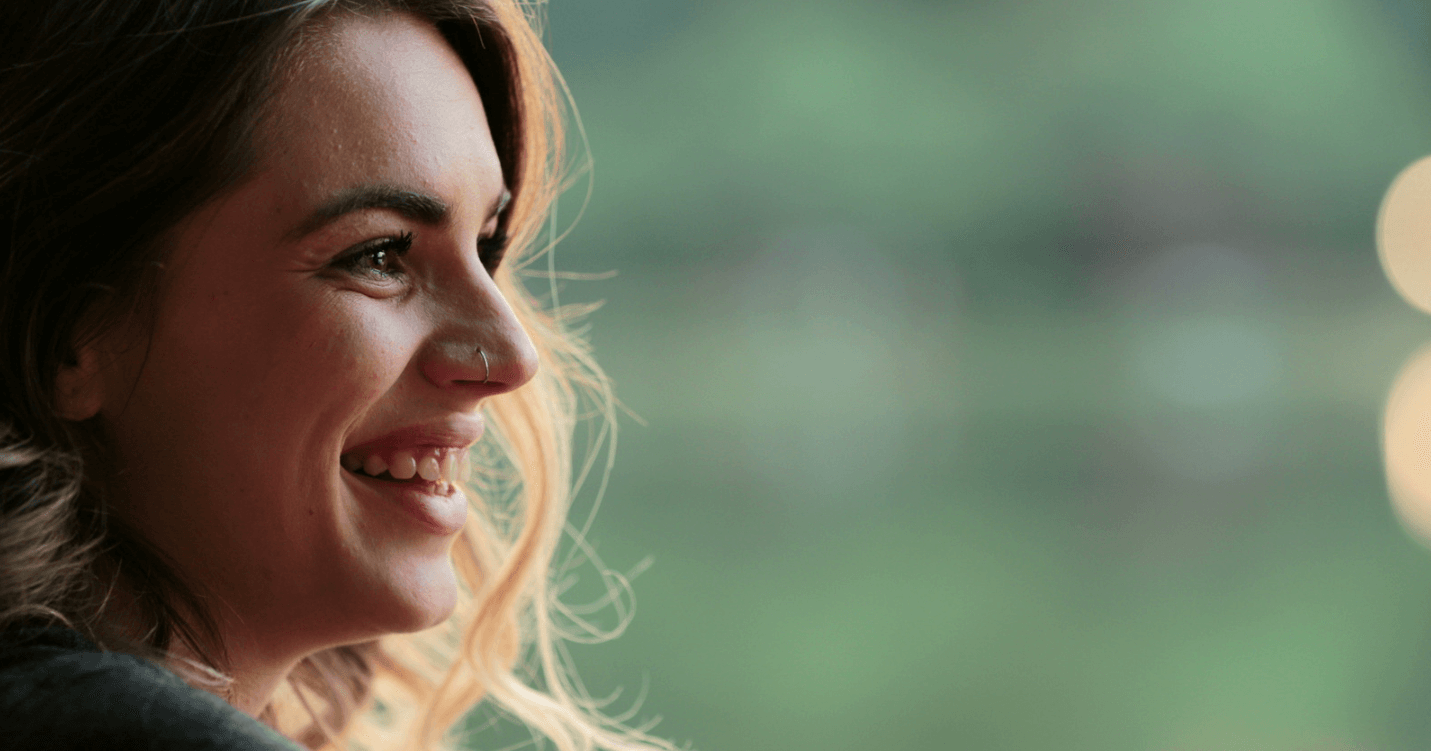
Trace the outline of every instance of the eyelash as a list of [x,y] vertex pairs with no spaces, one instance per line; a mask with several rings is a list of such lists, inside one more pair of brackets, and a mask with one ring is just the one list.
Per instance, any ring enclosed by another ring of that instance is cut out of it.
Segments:
[[[413,246],[413,233],[405,232],[400,235],[381,238],[366,243],[335,259],[332,264],[336,268],[351,274],[386,280],[402,275],[401,262]],[[504,258],[509,237],[500,229],[493,236],[480,239],[477,244],[478,256],[485,269],[493,274]],[[362,263],[369,259],[385,261],[388,268],[379,268]]]
[[[385,280],[393,278],[401,274],[400,262],[412,246],[413,236],[411,232],[405,232],[400,235],[381,238],[364,244],[334,260],[333,265],[339,269],[355,275],[366,276]],[[392,260],[388,262],[389,268],[383,269],[361,264],[366,259],[382,259],[386,261],[389,256]],[[392,268],[393,264],[398,264],[398,268]]]

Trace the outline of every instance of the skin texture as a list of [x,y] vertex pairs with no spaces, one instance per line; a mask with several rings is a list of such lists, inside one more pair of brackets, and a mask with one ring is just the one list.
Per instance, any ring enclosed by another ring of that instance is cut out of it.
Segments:
[[[154,319],[138,331],[121,328],[80,352],[79,365],[60,374],[61,411],[77,420],[97,415],[114,441],[119,466],[111,479],[116,513],[177,563],[181,573],[209,593],[231,658],[238,708],[256,714],[295,662],[315,650],[435,625],[451,614],[458,585],[448,556],[455,533],[405,509],[395,485],[358,477],[339,466],[342,453],[363,445],[464,447],[478,439],[482,400],[521,386],[536,372],[536,352],[478,256],[479,239],[491,234],[504,189],[501,169],[475,86],[459,58],[432,27],[406,15],[333,20],[329,38],[282,83],[260,140],[262,156],[251,178],[198,211],[176,228]],[[377,184],[429,195],[447,205],[446,216],[434,224],[386,207],[351,211],[310,232],[314,210],[346,192]],[[353,252],[411,232],[411,249],[398,261]],[[451,518],[456,503],[462,498],[436,501]]]

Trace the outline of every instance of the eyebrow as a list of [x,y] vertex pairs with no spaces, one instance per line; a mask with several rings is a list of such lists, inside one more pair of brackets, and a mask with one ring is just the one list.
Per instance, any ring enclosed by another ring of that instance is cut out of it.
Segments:
[[[316,208],[288,234],[292,238],[300,238],[309,235],[345,215],[360,211],[376,209],[392,210],[405,217],[424,224],[433,225],[441,224],[449,214],[449,205],[435,196],[389,184],[371,184],[341,190]],[[510,191],[504,188],[487,212],[487,219],[503,210],[510,201]]]

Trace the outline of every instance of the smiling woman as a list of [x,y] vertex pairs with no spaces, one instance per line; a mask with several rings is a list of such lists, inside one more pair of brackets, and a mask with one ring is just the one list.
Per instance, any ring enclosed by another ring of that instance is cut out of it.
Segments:
[[[548,58],[515,2],[61,2],[7,10],[0,53],[0,213],[0,628],[0,735],[27,747],[282,748],[290,737],[314,748],[358,738],[365,747],[438,747],[466,709],[485,697],[566,749],[670,747],[600,716],[565,674],[549,613],[548,566],[565,521],[573,412],[582,390],[605,396],[604,379],[555,311],[542,311],[513,275],[529,256],[560,175],[559,115]],[[508,525],[493,504],[504,476],[515,477],[517,522]],[[468,462],[489,420],[506,460]]]

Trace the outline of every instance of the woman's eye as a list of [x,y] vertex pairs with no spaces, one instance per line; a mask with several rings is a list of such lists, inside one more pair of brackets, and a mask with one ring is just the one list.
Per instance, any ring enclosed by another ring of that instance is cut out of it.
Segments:
[[402,274],[402,259],[412,246],[412,233],[406,232],[401,235],[376,239],[362,244],[341,255],[332,262],[333,267],[354,275],[380,280],[387,280]]
[[479,258],[482,264],[489,274],[494,272],[500,264],[505,254],[508,242],[508,237],[504,229],[498,229],[492,236],[480,239],[477,244]]

